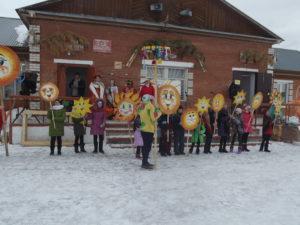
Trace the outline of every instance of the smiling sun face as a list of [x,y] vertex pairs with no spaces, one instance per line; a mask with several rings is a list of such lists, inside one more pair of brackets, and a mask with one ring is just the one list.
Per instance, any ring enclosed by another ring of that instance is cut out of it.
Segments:
[[45,84],[40,88],[39,95],[40,93],[40,95],[45,101],[52,102],[56,100],[59,94],[59,92],[58,87],[54,84],[50,82],[49,82]]
[[199,98],[196,104],[195,105],[195,106],[200,114],[203,115],[201,114],[207,113],[210,106],[210,99],[208,99],[205,97],[204,97],[200,99]]
[[222,94],[219,94],[215,95],[212,101],[212,108],[215,112],[219,112],[224,106],[225,102],[224,96]]
[[262,92],[258,92],[253,98],[252,103],[252,108],[253,110],[257,110],[261,105],[263,101],[263,96]]
[[158,101],[160,108],[163,113],[168,115],[176,113],[180,105],[180,95],[178,91],[174,86],[167,84],[162,86],[161,86],[158,91]]
[[234,102],[233,102],[236,106],[240,105],[244,104],[243,103],[246,99],[246,91],[245,93],[243,89],[242,91],[238,92],[236,96],[234,96]]
[[85,116],[87,114],[91,112],[91,110],[90,110],[92,106],[90,103],[90,100],[88,99],[84,100],[82,97],[78,100],[75,100],[74,103],[74,105],[72,109],[71,116],[75,118],[81,118]]
[[7,85],[14,81],[16,79],[20,72],[20,61],[18,57],[14,51],[7,47],[3,46],[1,46],[0,49],[0,85],[3,86]]
[[115,98],[115,107],[116,105],[115,114],[116,112],[115,118],[116,120],[127,121],[132,121],[135,117],[137,113],[137,105],[138,105],[140,101],[139,96],[136,92],[136,94],[129,92],[131,93],[121,93],[116,95]]
[[198,125],[200,121],[200,119],[196,108],[189,108],[184,111],[181,118],[181,123],[184,129],[187,130],[194,130]]

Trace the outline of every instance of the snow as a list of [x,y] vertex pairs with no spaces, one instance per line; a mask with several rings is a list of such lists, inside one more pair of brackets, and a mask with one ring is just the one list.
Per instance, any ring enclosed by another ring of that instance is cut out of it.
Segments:
[[28,35],[28,31],[25,25],[20,25],[16,27],[15,26],[15,30],[18,36],[16,41],[21,44],[24,44],[27,39]]
[[[258,152],[258,146],[252,148],[251,153],[221,155],[214,150],[214,155],[196,155],[162,158],[158,158],[158,168],[153,171],[147,171],[140,169],[140,160],[135,159],[132,150],[122,150],[106,148],[107,155],[95,155],[91,153],[74,155],[72,148],[63,148],[63,156],[49,157],[49,148],[24,148],[20,146],[10,146],[11,154],[9,158],[4,157],[3,145],[0,149],[0,225],[129,225],[217,225],[221,224],[240,225],[300,225],[300,150],[299,146],[280,143],[276,143],[271,146],[272,154]],[[88,145],[86,150],[91,151],[92,146]]]

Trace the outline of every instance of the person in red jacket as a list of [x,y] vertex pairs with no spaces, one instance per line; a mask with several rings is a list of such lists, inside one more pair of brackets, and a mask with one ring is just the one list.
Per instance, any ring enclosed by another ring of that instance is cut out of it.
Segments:
[[273,133],[273,122],[271,116],[269,114],[268,110],[265,110],[264,112],[263,125],[262,140],[260,148],[259,152],[260,151],[268,152],[272,152],[269,149],[269,142],[271,137]]
[[244,129],[244,133],[242,137],[242,147],[243,145],[242,151],[250,152],[248,151],[250,151],[247,147],[247,145],[249,134],[253,132],[252,122],[253,120],[253,111],[251,110],[251,106],[247,105],[246,105],[243,113],[242,114],[242,118]]
[[140,98],[141,98],[145,95],[149,95],[151,100],[153,100],[155,95],[155,90],[153,86],[152,85],[150,80],[146,80],[141,88],[140,93]]

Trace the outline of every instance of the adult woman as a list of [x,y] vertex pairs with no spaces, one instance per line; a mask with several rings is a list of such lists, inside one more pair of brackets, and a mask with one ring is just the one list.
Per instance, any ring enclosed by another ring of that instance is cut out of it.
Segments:
[[96,75],[94,78],[94,80],[90,83],[89,88],[91,92],[91,102],[94,103],[95,103],[97,99],[103,99],[104,95],[105,86],[104,85],[101,81],[101,79],[100,75]]

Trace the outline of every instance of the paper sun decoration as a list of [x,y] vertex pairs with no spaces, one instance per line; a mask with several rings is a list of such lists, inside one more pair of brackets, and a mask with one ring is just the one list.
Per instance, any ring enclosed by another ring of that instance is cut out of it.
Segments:
[[115,113],[115,118],[116,120],[125,121],[132,121],[135,117],[137,113],[137,106],[140,102],[140,98],[138,93],[128,92],[130,93],[122,93],[124,92],[116,94],[115,99],[115,108],[116,106]]
[[197,100],[197,104],[196,102],[195,107],[196,107],[198,111],[201,115],[208,112],[208,110],[210,107],[210,99],[208,99],[205,97],[202,98]]
[[252,103],[252,108],[253,110],[257,110],[261,105],[263,101],[263,96],[262,92],[258,92],[253,98]]
[[234,100],[233,104],[237,105],[236,106],[240,105],[244,104],[243,103],[246,99],[246,93],[243,89],[242,91],[238,92],[236,96],[234,96]]
[[76,118],[81,118],[88,114],[89,113],[91,113],[91,110],[90,110],[92,106],[89,99],[86,99],[86,100],[81,97],[79,100],[74,100],[74,106],[72,108],[71,117]]
[[47,83],[41,86],[39,93],[40,95],[43,99],[44,100],[48,102],[52,102],[56,100],[59,94],[59,90],[57,86],[54,84],[50,82]]
[[20,72],[20,61],[17,55],[14,51],[9,48],[4,46],[0,46],[0,86],[5,86],[16,80],[16,79]]
[[220,110],[224,107],[225,101],[224,96],[222,94],[219,94],[215,95],[212,101],[212,109],[216,112],[222,111]]
[[200,121],[200,118],[198,112],[196,108],[187,108],[183,113],[181,117],[181,121],[182,127],[186,130],[194,130],[198,125]]
[[282,106],[283,102],[283,99],[281,93],[276,90],[274,91],[273,92],[271,96],[271,101],[272,105],[276,106],[275,107],[275,114],[278,115],[281,113]]
[[158,90],[158,103],[161,111],[165,114],[170,115],[176,113],[180,105],[180,95],[177,89],[177,88],[172,85],[168,84],[167,84],[160,86]]

